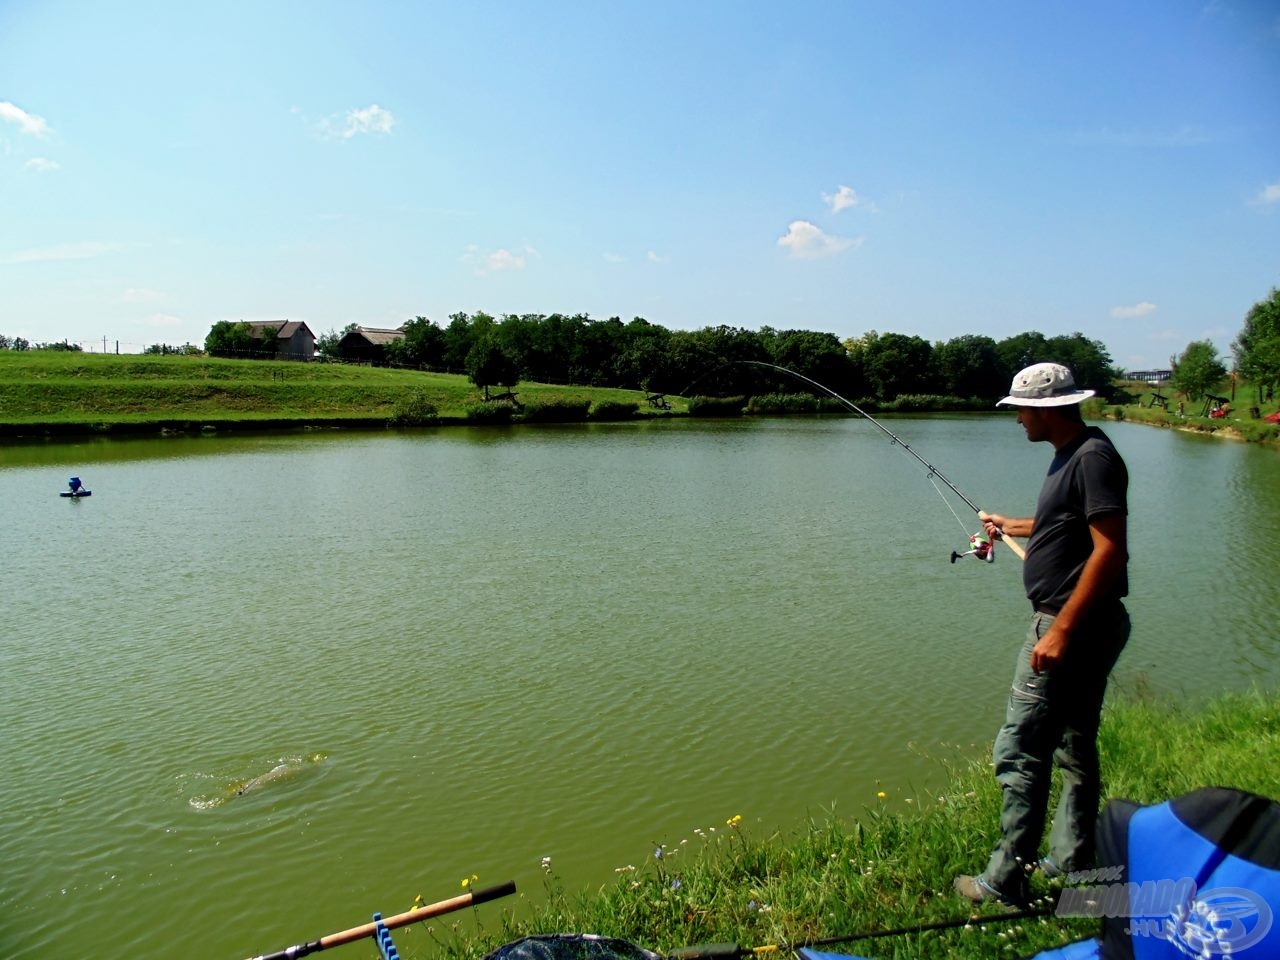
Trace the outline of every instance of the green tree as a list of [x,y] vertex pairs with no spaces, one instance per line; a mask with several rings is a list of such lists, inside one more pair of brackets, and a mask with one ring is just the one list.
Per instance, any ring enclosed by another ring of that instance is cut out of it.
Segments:
[[1016,372],[1035,363],[1047,360],[1047,341],[1043,334],[1036,331],[1028,331],[1007,338],[998,342],[996,346],[996,351],[1002,367],[1002,380],[1007,387]]
[[1177,361],[1173,370],[1170,382],[1175,389],[1183,393],[1191,400],[1199,400],[1204,394],[1212,391],[1226,376],[1226,368],[1219,358],[1216,347],[1208,340],[1190,342]]
[[914,394],[934,392],[937,386],[931,374],[932,345],[918,336],[893,333],[878,334],[871,330],[861,338],[860,349],[864,373],[869,388],[879,400],[892,400],[902,394]]
[[316,343],[317,355],[322,361],[336,361],[341,359],[340,348],[340,342],[345,335],[355,329],[359,325],[353,322],[348,324],[339,332],[331,328],[326,332],[317,337]]
[[519,368],[512,358],[505,352],[494,335],[490,334],[474,344],[466,359],[466,370],[471,381],[484,391],[485,399],[489,400],[489,387],[496,385],[514,386],[519,381]]
[[418,316],[408,321],[400,328],[404,334],[403,338],[386,345],[386,358],[390,363],[414,367],[436,367],[442,365],[445,349],[445,333],[440,327],[426,317]]
[[934,346],[933,356],[941,387],[945,393],[962,398],[972,397],[992,399],[1002,397],[1010,379],[1005,377],[995,341],[990,336],[964,335]]
[[220,321],[213,325],[205,341],[205,350],[209,355],[219,357],[242,357],[254,354],[256,345],[249,323],[244,322]]
[[1086,338],[1082,333],[1076,332],[1069,335],[1053,337],[1046,341],[1044,360],[1063,364],[1072,370],[1076,384],[1081,387],[1094,389],[1104,395],[1109,394],[1112,382],[1116,376],[1116,371],[1112,365],[1109,353],[1101,341]]
[[1280,384],[1280,289],[1273,288],[1268,298],[1255,304],[1246,315],[1243,328],[1233,343],[1237,374],[1256,385],[1261,403],[1263,390],[1272,391]]

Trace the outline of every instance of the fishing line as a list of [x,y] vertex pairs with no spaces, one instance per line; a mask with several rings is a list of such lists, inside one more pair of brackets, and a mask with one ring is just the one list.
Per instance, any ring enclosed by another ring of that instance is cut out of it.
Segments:
[[[786,374],[811,386],[830,396],[867,420],[885,434],[893,444],[898,445],[926,468],[928,478],[969,539],[980,559],[992,559],[994,555],[990,551],[990,545],[981,534],[970,536],[968,530],[950,502],[935,481],[940,481],[961,499],[979,516],[983,516],[983,511],[950,480],[907,443],[859,406],[818,381],[790,369],[768,362],[753,360],[733,360],[716,369],[735,364],[753,365],[770,369]],[[1011,550],[1021,558],[1025,557],[1024,550],[1009,538],[1001,537]],[[986,544],[986,550],[982,550],[979,541]],[[953,553],[953,562],[961,555]]]

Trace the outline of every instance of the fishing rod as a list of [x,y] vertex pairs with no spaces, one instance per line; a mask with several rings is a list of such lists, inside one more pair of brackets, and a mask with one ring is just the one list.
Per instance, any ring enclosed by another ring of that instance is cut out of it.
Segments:
[[[382,920],[380,924],[388,930],[507,896],[515,892],[515,882],[509,881],[489,888],[467,893],[457,897],[422,906]],[[317,940],[292,946],[276,952],[255,957],[250,960],[292,960],[326,949],[375,935],[378,925],[376,921],[325,936]]]
[[[772,369],[791,376],[827,394],[867,420],[881,431],[895,444],[900,446],[927,469],[927,479],[940,481],[962,500],[984,521],[989,516],[981,509],[951,481],[907,443],[859,406],[818,381],[790,369],[771,363],[753,360],[738,360],[729,362],[753,365]],[[963,556],[972,555],[989,562],[995,558],[989,541],[982,533],[970,536],[970,550],[963,554],[952,552],[951,563]],[[997,536],[1021,559],[1025,559],[1025,550],[1001,531]]]
[[[789,950],[796,951],[869,939],[874,939],[997,923],[1006,923],[1029,918],[1038,918],[1053,915],[1054,907],[1039,907],[981,916],[974,916],[886,929],[880,928],[851,934],[811,939],[791,944],[770,944],[754,947],[747,947],[734,942],[700,944],[678,949],[668,955],[667,960],[734,960],[745,957],[754,957]],[[819,957],[828,956],[818,952]]]

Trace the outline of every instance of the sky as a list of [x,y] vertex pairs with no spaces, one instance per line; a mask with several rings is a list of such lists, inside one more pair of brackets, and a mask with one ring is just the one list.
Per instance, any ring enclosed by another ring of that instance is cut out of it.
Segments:
[[844,339],[876,330],[942,341],[968,334],[1081,333],[1102,343],[1125,370],[1163,368],[1193,340],[1210,339],[1226,359],[1248,309],[1280,284],[1280,0],[1081,2],[626,2],[221,2],[214,4],[0,0],[0,334],[133,353],[152,343],[200,343],[218,320],[305,321],[316,335],[354,323],[389,328],[423,315],[445,326],[454,312],[640,317],[674,330],[717,325],[829,331]]

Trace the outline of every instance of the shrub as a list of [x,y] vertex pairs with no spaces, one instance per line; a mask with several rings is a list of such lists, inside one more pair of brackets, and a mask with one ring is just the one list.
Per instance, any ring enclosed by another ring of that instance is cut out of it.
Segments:
[[514,405],[508,402],[482,402],[469,405],[465,408],[464,413],[465,418],[468,422],[480,424],[493,424],[510,423],[515,410]]
[[689,402],[688,408],[690,416],[717,417],[725,417],[742,416],[745,401],[745,396],[727,397],[717,397],[695,396]]
[[589,419],[599,421],[613,421],[628,420],[635,416],[638,410],[638,403],[632,402],[609,400],[599,400],[591,407],[589,413]]
[[752,415],[770,415],[804,413],[816,413],[820,411],[819,399],[810,394],[796,393],[775,393],[753,396],[748,403],[745,411]]
[[591,401],[586,397],[551,396],[530,401],[524,406],[523,421],[528,422],[574,422],[586,420]]
[[436,423],[438,419],[438,411],[435,405],[427,399],[426,395],[420,391],[415,391],[411,394],[397,401],[389,418],[389,423],[394,426],[422,426]]

